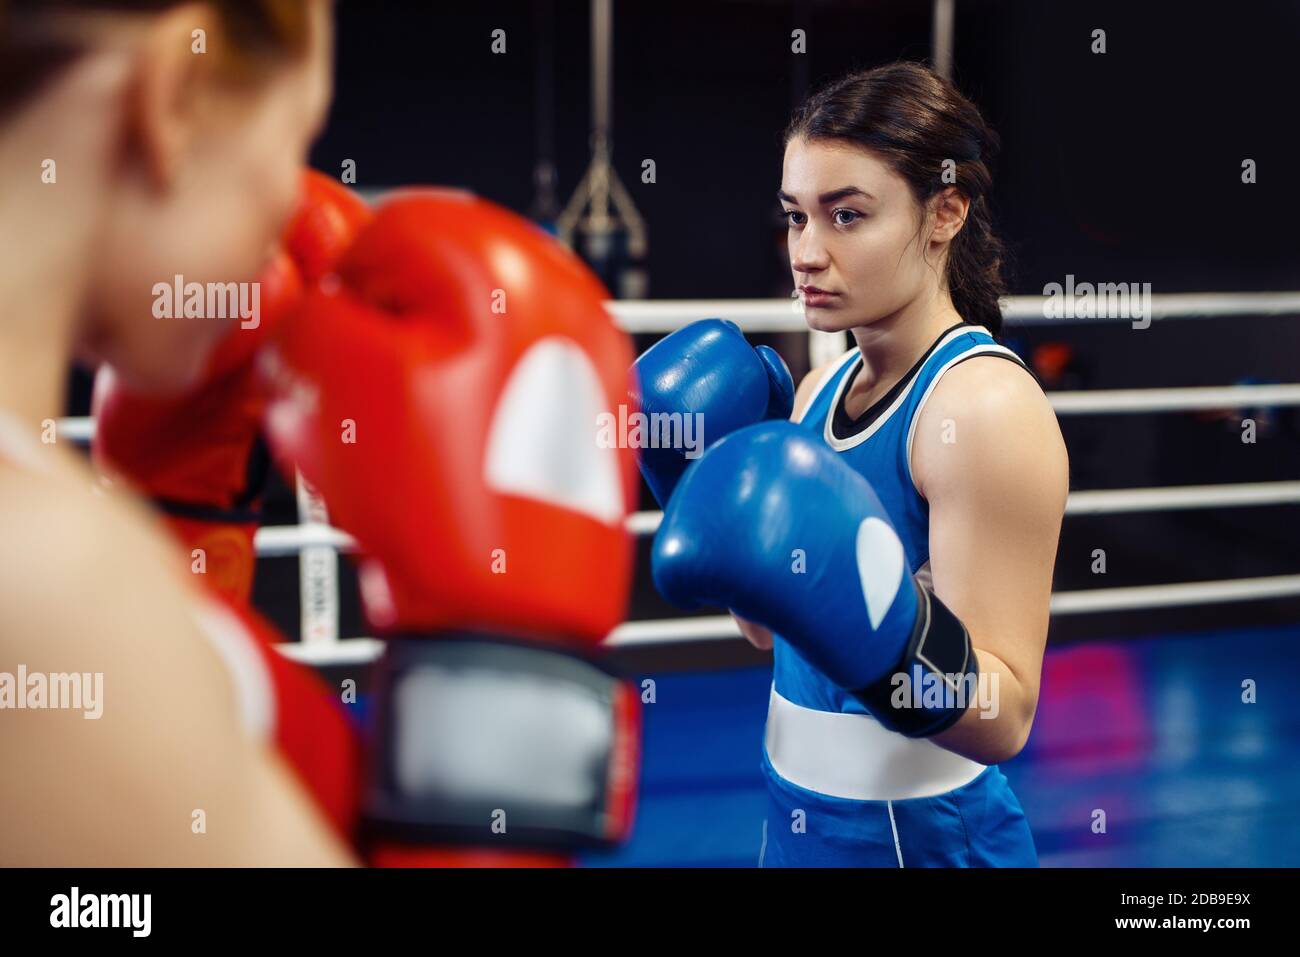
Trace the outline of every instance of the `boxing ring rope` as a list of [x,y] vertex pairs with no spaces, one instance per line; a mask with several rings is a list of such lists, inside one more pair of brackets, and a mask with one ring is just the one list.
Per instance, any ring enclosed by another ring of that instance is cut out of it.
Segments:
[[[739,300],[653,300],[608,302],[607,307],[625,330],[631,333],[668,333],[689,322],[706,317],[718,317],[732,320],[746,332],[807,332],[798,300],[780,298]],[[1151,320],[1300,314],[1300,292],[1242,293],[1153,294],[1149,298]],[[1046,306],[1056,300],[1043,296],[1009,296],[1002,299],[1003,317],[1009,323],[1020,325],[1109,322],[1130,322],[1126,317],[1078,315],[1079,309],[1070,319],[1052,318],[1045,313]]]
[[[1143,488],[1071,492],[1067,500],[1066,515],[1094,515],[1213,508],[1300,504],[1300,481]],[[324,525],[301,524],[263,527],[256,532],[255,543],[258,557],[288,557],[308,548],[329,547],[347,553],[356,551],[356,543],[346,532]],[[656,532],[662,519],[661,511],[638,511],[626,519],[627,530],[635,536],[649,536]]]
[[1300,384],[1268,384],[1218,387],[1203,387],[1065,391],[1048,393],[1048,398],[1058,415],[1115,414],[1205,410],[1229,408],[1243,409],[1300,404]]
[[[1082,614],[1264,599],[1300,595],[1300,574],[1264,577],[1097,589],[1053,593],[1050,609],[1053,615]],[[667,619],[651,619],[625,623],[614,630],[603,643],[609,647],[656,646],[742,638],[734,620],[728,615]],[[371,638],[351,638],[332,643],[287,643],[277,647],[289,658],[316,666],[362,664],[376,659],[384,646],[382,640]]]
[[[1111,415],[1300,406],[1300,383],[1200,387],[1066,391],[1047,393],[1057,415]],[[1300,595],[1300,574],[1056,592],[1051,599],[1051,614],[1080,614],[1262,599]],[[1070,492],[1066,515],[1091,515],[1300,504],[1300,480]],[[731,319],[747,332],[807,332],[814,347],[826,334],[808,331],[797,301],[780,299],[615,301],[606,304],[620,326],[630,333],[668,333],[695,319],[712,316]],[[1147,318],[1157,319],[1300,314],[1300,292],[1164,294],[1149,296]],[[605,643],[616,648],[738,638],[742,637],[730,615],[628,621],[613,631]],[[255,545],[259,558],[287,557],[322,548],[353,553],[357,544],[348,534],[327,525],[309,522],[296,525],[262,527],[256,532]],[[280,649],[289,657],[315,666],[361,664],[376,658],[383,646],[377,638],[361,638],[284,644]],[[1107,321],[1129,323],[1128,317],[1049,318],[1045,313],[1046,297],[1022,296],[1003,299],[1003,313],[1009,323],[1029,325]],[[636,536],[654,535],[663,517],[660,511],[642,511],[627,517],[627,529]],[[60,434],[74,441],[89,442],[95,426],[90,418],[65,418],[59,422]]]
[[[1046,393],[1057,414],[1072,415],[1188,411],[1300,405],[1300,383],[1285,384],[1241,385],[1210,387],[1064,391]],[[94,423],[90,417],[66,417],[59,420],[58,433],[73,442],[86,443],[93,437]]]

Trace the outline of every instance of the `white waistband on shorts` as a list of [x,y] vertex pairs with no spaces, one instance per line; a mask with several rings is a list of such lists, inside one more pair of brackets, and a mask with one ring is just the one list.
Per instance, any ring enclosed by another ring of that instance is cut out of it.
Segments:
[[799,706],[780,695],[772,686],[764,745],[770,762],[781,777],[805,789],[840,798],[881,801],[935,796],[968,784],[984,771],[986,766],[942,748],[928,740],[909,738],[885,728],[869,715],[824,712]]

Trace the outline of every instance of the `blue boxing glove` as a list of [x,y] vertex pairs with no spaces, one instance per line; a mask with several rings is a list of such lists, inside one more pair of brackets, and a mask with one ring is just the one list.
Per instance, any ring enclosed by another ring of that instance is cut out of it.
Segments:
[[829,679],[856,696],[883,725],[910,737],[931,736],[955,724],[972,698],[978,665],[967,631],[958,618],[910,574],[903,546],[870,484],[813,434],[789,422],[765,422],[736,431],[709,450],[681,481],[665,513],[651,553],[654,581],[665,598],[683,607],[718,606],[774,630]]
[[634,363],[640,410],[645,416],[652,441],[641,441],[640,468],[660,506],[666,504],[684,471],[708,446],[739,428],[768,419],[788,419],[793,408],[794,382],[781,356],[767,346],[751,347],[736,323],[720,319],[704,319],[683,327],[652,346]]

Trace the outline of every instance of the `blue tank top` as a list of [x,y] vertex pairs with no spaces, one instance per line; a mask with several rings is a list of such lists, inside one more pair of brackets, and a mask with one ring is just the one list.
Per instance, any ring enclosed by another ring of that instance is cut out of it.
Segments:
[[[920,410],[943,374],[955,364],[978,355],[992,354],[1024,364],[1011,350],[997,343],[985,327],[962,322],[944,332],[896,385],[859,418],[851,420],[844,409],[844,395],[863,365],[859,349],[851,349],[825,372],[798,422],[821,437],[843,460],[871,483],[901,540],[910,572],[928,581],[929,543],[929,505],[914,487],[909,460],[913,434]],[[808,664],[789,643],[776,634],[774,638],[774,684],[776,692],[796,704],[818,711],[865,714],[863,704]]]

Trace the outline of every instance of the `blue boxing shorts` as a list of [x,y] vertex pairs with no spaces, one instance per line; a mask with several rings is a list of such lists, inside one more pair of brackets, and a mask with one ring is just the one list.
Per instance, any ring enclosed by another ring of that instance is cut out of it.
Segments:
[[760,867],[1037,867],[1038,859],[1027,820],[1006,778],[996,766],[984,766],[941,749],[930,741],[909,739],[883,729],[869,715],[815,713],[786,701],[773,689],[763,761],[769,800],[759,859]]

